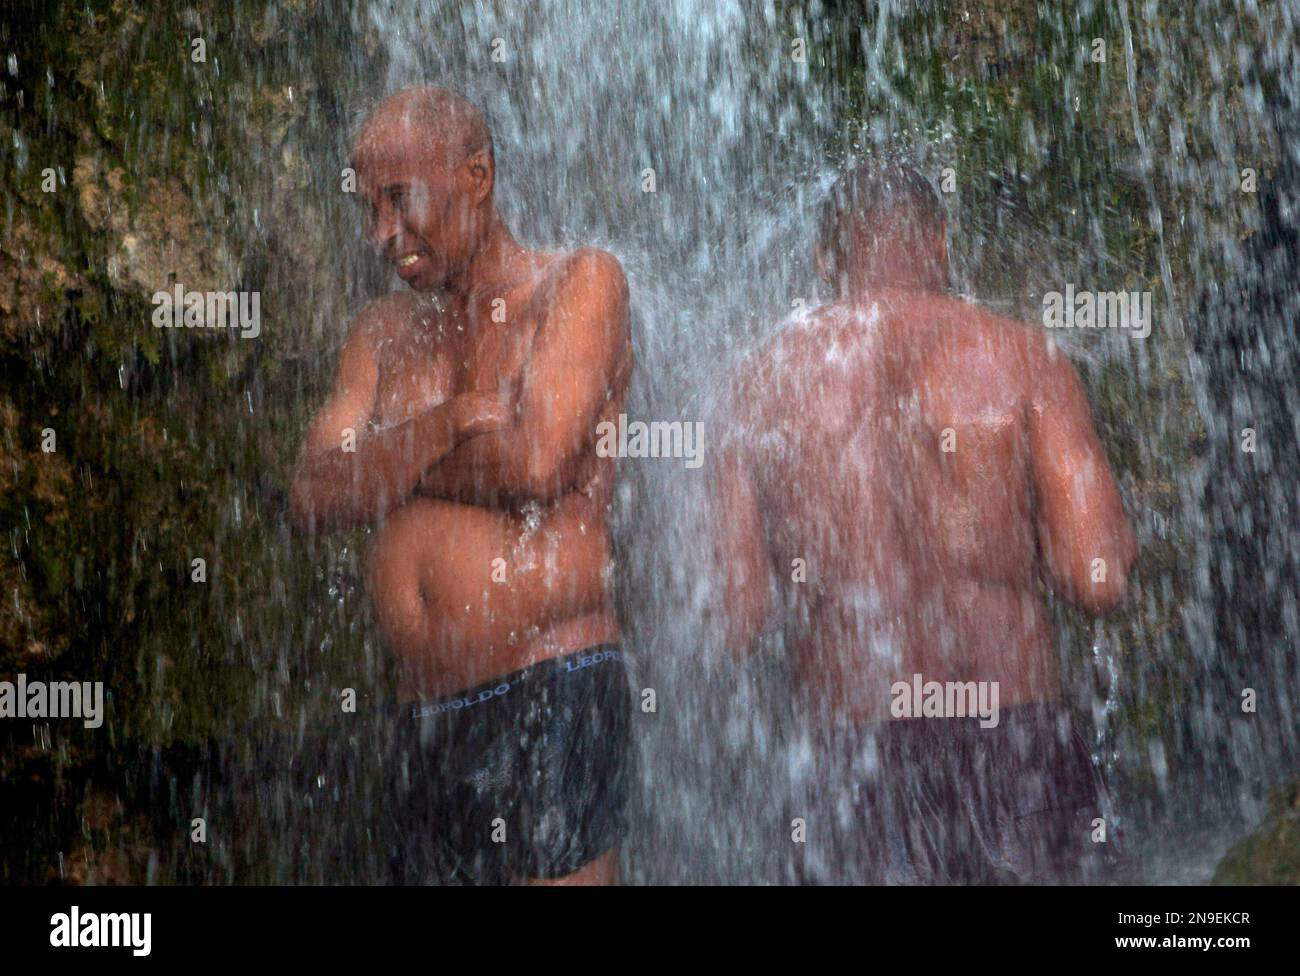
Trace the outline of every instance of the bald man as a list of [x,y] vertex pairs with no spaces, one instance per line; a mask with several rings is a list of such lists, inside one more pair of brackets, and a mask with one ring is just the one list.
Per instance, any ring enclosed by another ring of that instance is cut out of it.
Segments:
[[445,89],[419,88],[401,92],[377,106],[360,133],[353,156],[368,237],[408,287],[368,304],[353,324],[342,347],[334,390],[307,431],[290,492],[295,520],[305,531],[377,524],[369,562],[369,588],[377,620],[401,670],[394,750],[386,765],[388,845],[395,881],[409,883],[610,883],[616,880],[616,846],[624,828],[630,694],[612,600],[607,515],[614,483],[614,460],[595,453],[595,430],[621,411],[632,367],[627,286],[619,261],[604,251],[542,252],[518,244],[494,204],[494,150],[483,115],[469,101]]
[[1076,372],[1045,331],[1009,321],[948,293],[946,226],[939,200],[918,173],[902,165],[864,164],[842,177],[825,205],[815,260],[839,299],[794,321],[742,365],[727,396],[728,432],[713,466],[715,520],[730,646],[742,653],[775,615],[769,594],[776,592],[793,677],[794,709],[809,747],[806,787],[779,828],[804,882],[977,883],[1080,880],[1098,877],[1115,839],[1102,785],[1062,703],[1058,662],[1039,580],[1087,614],[1105,615],[1123,598],[1136,546]]

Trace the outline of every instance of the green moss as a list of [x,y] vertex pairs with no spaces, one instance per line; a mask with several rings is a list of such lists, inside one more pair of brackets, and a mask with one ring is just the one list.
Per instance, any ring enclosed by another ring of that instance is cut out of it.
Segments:
[[1211,883],[1217,885],[1300,885],[1300,782],[1278,791],[1274,799],[1272,816],[1259,828],[1230,849],[1217,867]]

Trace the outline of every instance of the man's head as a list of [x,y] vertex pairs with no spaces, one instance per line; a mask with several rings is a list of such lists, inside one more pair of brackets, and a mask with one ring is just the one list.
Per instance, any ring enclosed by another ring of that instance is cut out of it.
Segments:
[[902,286],[942,290],[948,282],[945,212],[935,193],[918,171],[904,164],[869,160],[853,167],[838,179],[822,209],[816,259],[821,275],[843,293],[862,291],[874,286]]
[[352,162],[366,209],[365,234],[393,264],[402,278],[415,289],[426,291],[437,289],[464,270],[494,215],[492,199],[494,164],[492,141],[482,113],[464,97],[443,88],[421,87],[403,90],[383,101],[366,120],[353,147]]

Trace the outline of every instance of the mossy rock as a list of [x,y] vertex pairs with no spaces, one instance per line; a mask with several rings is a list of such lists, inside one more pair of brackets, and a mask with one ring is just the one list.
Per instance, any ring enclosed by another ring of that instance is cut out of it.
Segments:
[[1217,867],[1211,883],[1218,885],[1300,885],[1300,780],[1280,792],[1274,802],[1274,813],[1262,826],[1230,849]]

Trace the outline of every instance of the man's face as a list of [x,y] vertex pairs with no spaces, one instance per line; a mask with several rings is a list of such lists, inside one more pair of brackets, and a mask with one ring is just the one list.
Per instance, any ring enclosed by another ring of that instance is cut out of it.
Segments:
[[361,200],[365,210],[363,221],[365,235],[409,286],[422,292],[441,289],[450,276],[464,266],[471,251],[473,211],[467,193],[457,184],[456,173],[430,152],[414,153],[407,144],[413,140],[398,134],[358,161],[357,170]]

